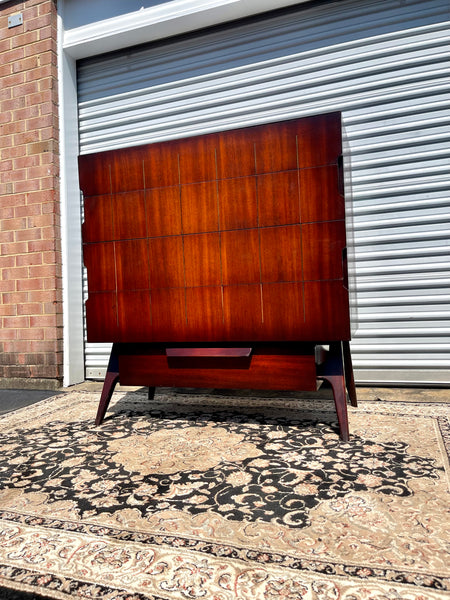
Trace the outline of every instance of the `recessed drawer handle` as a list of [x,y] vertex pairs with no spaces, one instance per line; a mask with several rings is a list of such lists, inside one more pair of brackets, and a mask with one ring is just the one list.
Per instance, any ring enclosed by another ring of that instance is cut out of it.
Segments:
[[205,348],[166,348],[165,350],[167,357],[173,357],[180,358],[184,357],[213,358],[213,357],[224,358],[231,357],[229,358],[249,357],[252,351],[252,347],[222,348],[215,348],[207,347]]

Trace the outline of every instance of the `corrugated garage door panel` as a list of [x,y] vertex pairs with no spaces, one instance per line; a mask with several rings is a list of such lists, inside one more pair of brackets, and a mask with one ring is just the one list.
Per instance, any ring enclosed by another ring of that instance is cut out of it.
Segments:
[[[353,300],[356,328],[352,348],[358,382],[436,384],[450,382],[450,261],[449,256],[450,174],[449,142],[450,136],[450,17],[448,0],[390,2],[386,1],[346,0],[305,7],[173,41],[83,61],[79,66],[80,145],[82,153],[151,142],[335,110],[342,110],[348,149],[347,166],[351,165],[349,232],[353,260],[350,268],[356,285]],[[86,345],[87,376],[101,376],[107,361],[107,346]]]

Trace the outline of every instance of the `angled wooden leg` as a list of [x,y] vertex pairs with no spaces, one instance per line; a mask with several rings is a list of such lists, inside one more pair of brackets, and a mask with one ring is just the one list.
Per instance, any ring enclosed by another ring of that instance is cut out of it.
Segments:
[[349,341],[342,341],[343,352],[344,362],[344,367],[346,387],[348,391],[350,401],[352,406],[357,407],[357,398],[354,377],[351,354],[350,349],[350,345]]
[[332,387],[334,400],[340,432],[340,439],[345,442],[349,441],[349,428],[347,408],[346,397],[346,393],[344,381],[344,376],[337,376],[329,375],[322,378],[328,380]]
[[345,442],[349,441],[349,428],[347,406],[342,350],[341,343],[330,345],[330,350],[324,363],[317,368],[318,374],[318,378],[328,381],[332,385],[333,394],[339,427],[341,440]]
[[107,372],[105,378],[97,413],[95,421],[95,425],[100,425],[103,420],[110,401],[115,387],[119,380],[119,367],[117,346],[113,344],[108,365]]

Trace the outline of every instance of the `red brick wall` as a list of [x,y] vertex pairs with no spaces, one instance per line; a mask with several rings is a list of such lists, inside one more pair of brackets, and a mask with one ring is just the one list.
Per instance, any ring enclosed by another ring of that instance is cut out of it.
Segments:
[[[56,3],[52,0],[27,0],[23,2],[13,1],[0,5],[0,150],[1,154],[0,169],[0,378],[51,379],[55,383],[62,375],[62,314],[59,174],[56,21]],[[22,12],[24,25],[8,28],[8,16]]]

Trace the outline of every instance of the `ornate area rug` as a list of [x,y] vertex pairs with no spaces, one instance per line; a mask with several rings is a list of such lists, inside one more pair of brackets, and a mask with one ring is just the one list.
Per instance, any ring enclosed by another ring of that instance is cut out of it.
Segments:
[[290,396],[272,398],[189,394],[163,391],[150,402],[142,392],[116,393],[104,424],[97,428],[93,425],[99,394],[72,391],[0,418],[0,598],[89,598],[113,600],[434,600],[449,598],[448,462],[449,434],[448,404],[367,401],[350,410],[351,441],[339,442],[333,403],[322,399],[307,400]]

